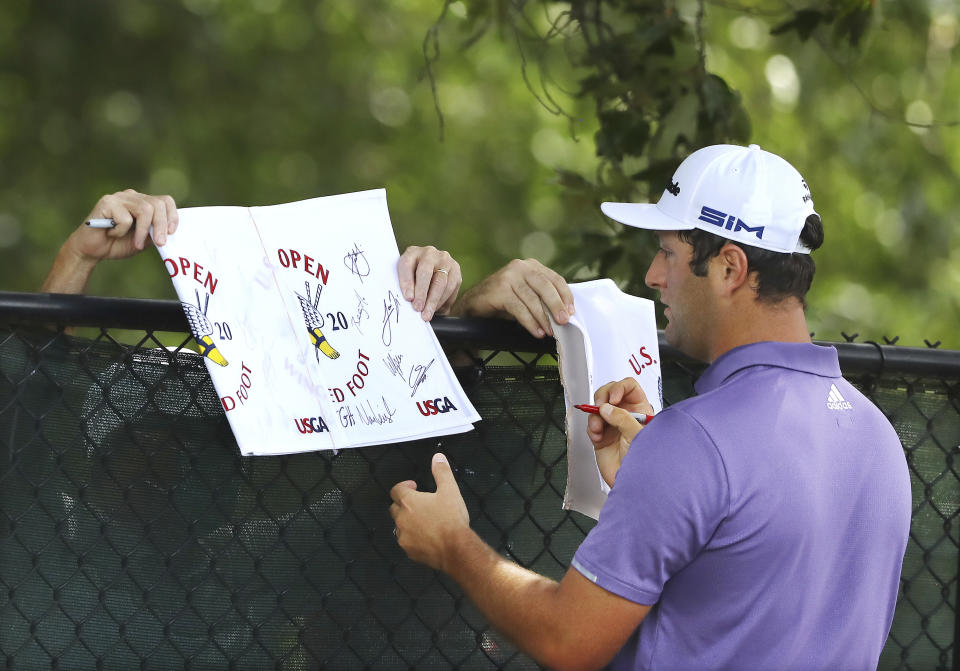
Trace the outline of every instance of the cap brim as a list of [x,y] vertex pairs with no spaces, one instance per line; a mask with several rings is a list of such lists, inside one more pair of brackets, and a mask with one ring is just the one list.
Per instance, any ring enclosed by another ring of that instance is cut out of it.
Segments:
[[656,204],[604,202],[600,205],[602,212],[607,216],[623,224],[634,227],[652,230],[693,230],[696,226],[674,218],[662,212]]

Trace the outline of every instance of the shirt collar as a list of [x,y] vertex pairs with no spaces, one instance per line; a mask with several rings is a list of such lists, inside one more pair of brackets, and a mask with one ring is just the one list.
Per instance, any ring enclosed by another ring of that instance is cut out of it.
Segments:
[[809,343],[769,342],[760,342],[741,346],[728,351],[715,360],[705,371],[695,384],[695,389],[698,394],[706,393],[720,386],[728,379],[739,371],[752,366],[766,366],[779,367],[827,377],[840,377],[841,373],[836,349],[829,346],[820,346]]

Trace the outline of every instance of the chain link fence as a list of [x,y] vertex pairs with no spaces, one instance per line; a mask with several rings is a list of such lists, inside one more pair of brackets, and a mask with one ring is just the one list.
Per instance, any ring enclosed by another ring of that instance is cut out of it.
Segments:
[[[438,320],[435,327],[469,396],[483,418],[472,432],[451,437],[387,446],[274,457],[241,457],[201,358],[186,348],[191,342],[177,303],[0,293],[0,663],[9,669],[539,669],[490,626],[449,579],[406,559],[392,535],[388,492],[394,483],[410,478],[430,487],[429,458],[440,447],[451,459],[477,532],[503,554],[540,573],[559,579],[593,521],[561,509],[566,474],[563,395],[551,342],[534,341],[512,324],[480,320]],[[960,446],[960,352],[840,342],[841,363],[847,376],[887,414],[901,437],[913,478],[914,518],[894,623],[880,669],[956,669],[959,482],[956,460]],[[670,404],[693,393],[693,383],[702,368],[662,345],[665,402]],[[86,336],[63,331],[70,324],[100,327]]]

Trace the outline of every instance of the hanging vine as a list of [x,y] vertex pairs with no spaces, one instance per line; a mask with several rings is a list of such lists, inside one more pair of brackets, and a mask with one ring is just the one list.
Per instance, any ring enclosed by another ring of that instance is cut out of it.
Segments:
[[[677,0],[507,0],[460,0],[467,10],[468,45],[494,26],[516,43],[524,81],[540,103],[553,114],[567,115],[553,91],[559,86],[551,79],[548,56],[559,49],[582,76],[576,90],[563,92],[575,99],[592,101],[598,125],[593,141],[599,164],[591,178],[566,171],[557,172],[568,203],[574,211],[596,213],[601,200],[647,200],[658,197],[679,162],[697,148],[714,143],[746,143],[750,137],[750,120],[737,91],[707,68],[703,23],[709,1],[697,0],[683,4],[681,13]],[[628,292],[643,293],[642,272],[652,250],[624,227],[611,224],[606,228],[579,225],[561,238],[557,268],[569,278],[612,277],[621,280]],[[774,20],[773,35],[794,32],[803,40],[829,29],[833,38],[856,46],[868,26],[875,0],[829,0],[798,9],[783,1],[742,3],[733,7],[745,13],[760,12]],[[437,32],[454,0],[446,0],[439,19],[428,33],[425,50],[428,71],[439,55]],[[536,83],[531,76],[531,67],[540,70]]]

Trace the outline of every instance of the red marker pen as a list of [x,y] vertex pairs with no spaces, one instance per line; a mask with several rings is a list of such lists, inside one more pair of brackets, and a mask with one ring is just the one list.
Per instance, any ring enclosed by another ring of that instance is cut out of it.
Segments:
[[[648,424],[654,417],[654,415],[630,412],[629,414],[642,425]],[[599,407],[594,405],[586,404],[579,404],[572,406],[584,412],[591,414],[599,414]]]

